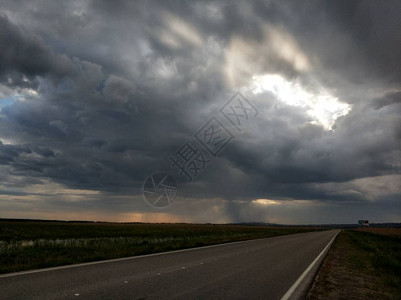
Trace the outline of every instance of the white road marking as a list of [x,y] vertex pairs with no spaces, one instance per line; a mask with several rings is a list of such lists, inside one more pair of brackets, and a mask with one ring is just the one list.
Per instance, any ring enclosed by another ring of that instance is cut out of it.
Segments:
[[75,296],[79,296],[81,294],[74,294]]
[[313,267],[326,250],[328,248],[329,248],[332,243],[340,231],[335,234],[335,235],[326,246],[315,259],[307,268],[296,281],[284,295],[281,299],[282,300],[288,300],[291,296],[292,294],[305,277]]

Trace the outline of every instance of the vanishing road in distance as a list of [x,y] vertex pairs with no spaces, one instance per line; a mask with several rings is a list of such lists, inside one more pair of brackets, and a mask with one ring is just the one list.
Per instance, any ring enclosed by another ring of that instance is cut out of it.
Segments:
[[[283,299],[299,297],[305,281],[313,276],[305,272],[318,257],[323,258],[323,250],[327,251],[338,230],[312,232],[204,247],[107,261],[10,274],[0,275],[0,299],[7,299],[202,299]],[[294,289],[297,282],[301,283],[298,288]],[[312,270],[318,268],[317,262]],[[300,278],[306,278],[301,282]]]

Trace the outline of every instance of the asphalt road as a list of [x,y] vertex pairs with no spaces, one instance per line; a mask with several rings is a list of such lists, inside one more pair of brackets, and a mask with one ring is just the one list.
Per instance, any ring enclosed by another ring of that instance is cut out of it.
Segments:
[[111,261],[73,266],[32,272],[0,276],[0,299],[193,299],[280,299],[329,243],[338,231],[313,232],[219,245]]

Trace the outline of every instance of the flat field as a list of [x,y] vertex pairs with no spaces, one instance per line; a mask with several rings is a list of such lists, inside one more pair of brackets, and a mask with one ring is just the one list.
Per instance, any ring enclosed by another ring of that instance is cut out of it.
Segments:
[[355,230],[365,232],[367,232],[375,234],[379,234],[384,235],[396,237],[401,237],[401,228],[384,228],[366,227],[362,227]]
[[10,221],[0,220],[0,273],[12,272],[47,267],[146,254],[193,247],[251,239],[269,237],[318,230],[313,228],[253,226],[200,224],[146,224],[124,223],[90,223],[68,222],[18,221]]

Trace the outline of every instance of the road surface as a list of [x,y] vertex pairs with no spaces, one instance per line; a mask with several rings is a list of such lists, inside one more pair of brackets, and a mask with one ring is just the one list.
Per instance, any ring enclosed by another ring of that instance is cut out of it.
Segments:
[[49,270],[40,270],[0,275],[0,299],[281,299],[311,264],[328,245],[338,231],[332,231],[313,232],[218,245],[143,256],[124,259],[54,268]]

